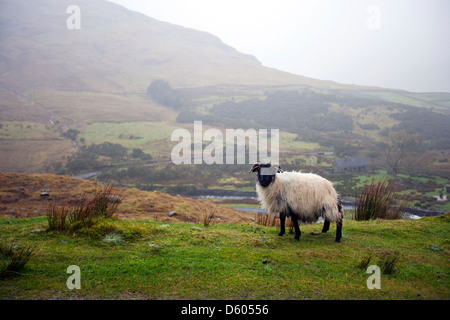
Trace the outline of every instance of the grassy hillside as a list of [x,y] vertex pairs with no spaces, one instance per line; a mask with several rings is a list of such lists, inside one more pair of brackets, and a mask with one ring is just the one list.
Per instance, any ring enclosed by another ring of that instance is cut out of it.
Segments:
[[[321,233],[322,223],[301,226],[302,234],[300,242],[295,241],[289,232],[283,237],[279,237],[277,227],[261,226],[257,215],[218,205],[208,200],[199,200],[119,187],[113,194],[123,198],[113,218],[102,218],[62,231],[50,230],[46,215],[51,205],[73,205],[99,191],[100,186],[94,182],[68,177],[49,175],[0,174],[0,299],[11,299],[381,299],[449,299],[449,215],[413,220],[398,220],[352,221],[350,215],[345,217],[342,243],[334,243],[334,224],[326,234]],[[2,273],[5,267],[11,262],[10,253],[38,249],[20,272]],[[77,265],[81,272],[81,290],[69,290],[66,285],[67,267]],[[381,289],[368,289],[366,268],[370,265],[380,266]],[[208,225],[204,223],[205,213],[215,215]],[[46,197],[39,196],[43,189],[51,194]],[[176,215],[169,217],[169,211],[176,211]]]
[[[106,241],[104,237],[94,231],[86,233],[47,232],[45,218],[11,219],[0,219],[1,240],[18,248],[35,247],[39,249],[19,275],[0,280],[0,298],[5,299],[246,299],[377,299],[383,300],[402,299],[450,299],[448,271],[449,251],[449,216],[432,218],[390,221],[382,220],[365,222],[345,221],[342,243],[334,243],[334,228],[327,234],[320,234],[321,224],[303,226],[300,242],[294,241],[291,233],[279,238],[276,228],[260,226],[252,222],[205,226],[182,223],[166,223],[149,220],[119,220],[103,224],[104,228],[113,228],[126,237],[118,241]],[[398,258],[392,274],[381,274],[380,283],[381,289],[368,289],[366,267],[358,266],[370,257],[370,264],[383,268],[383,262]],[[78,265],[81,271],[81,290],[69,290],[66,285],[68,275],[65,270],[71,265]],[[134,237],[126,238],[133,231]]]

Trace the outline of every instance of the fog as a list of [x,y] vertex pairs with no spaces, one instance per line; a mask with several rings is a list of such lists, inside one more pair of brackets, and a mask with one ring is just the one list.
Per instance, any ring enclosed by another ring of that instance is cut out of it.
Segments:
[[446,0],[403,0],[389,1],[369,0],[335,1],[331,0],[313,1],[283,0],[279,1],[259,0],[229,0],[225,1],[195,0],[109,0],[132,10],[140,12],[156,19],[211,33],[217,36],[224,42],[242,52],[254,55],[264,65],[297,74],[324,80],[399,89],[418,92],[439,91],[450,92],[450,19],[450,2]]

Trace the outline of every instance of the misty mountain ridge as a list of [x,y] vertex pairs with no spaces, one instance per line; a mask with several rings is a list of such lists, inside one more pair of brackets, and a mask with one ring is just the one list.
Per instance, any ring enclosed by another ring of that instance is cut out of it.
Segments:
[[[0,16],[1,35],[0,52],[0,82],[7,86],[23,90],[47,87],[69,90],[85,90],[123,92],[143,92],[154,78],[164,78],[176,87],[190,87],[220,84],[261,84],[272,85],[299,84],[310,82],[320,84],[318,81],[264,67],[255,57],[239,52],[211,34],[166,23],[126,9],[118,5],[102,0],[84,0],[76,2],[80,9],[81,29],[71,30],[67,28],[66,21],[70,15],[65,12],[73,2],[68,0],[57,1],[41,0],[31,2],[24,0],[2,0]],[[325,81],[322,85],[331,86]]]
[[7,88],[20,91],[48,89],[76,91],[95,91],[121,93],[144,93],[153,79],[165,79],[175,88],[197,87],[219,85],[257,85],[274,86],[297,85],[327,89],[354,90],[373,90],[378,88],[341,84],[331,81],[318,80],[278,70],[264,66],[253,56],[238,51],[211,34],[160,21],[104,0],[82,0],[77,2],[80,12],[80,29],[70,30],[65,23],[71,15],[65,11],[74,3],[69,0],[36,0],[31,3],[25,0],[0,0],[1,9],[0,16],[0,84]]

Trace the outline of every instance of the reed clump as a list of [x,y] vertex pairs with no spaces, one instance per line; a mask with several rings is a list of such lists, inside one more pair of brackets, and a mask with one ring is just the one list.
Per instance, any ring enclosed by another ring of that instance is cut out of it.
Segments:
[[400,194],[398,184],[396,184],[394,180],[389,180],[387,176],[377,182],[373,177],[370,183],[365,184],[360,194],[356,194],[355,210],[353,216],[354,220],[358,221],[376,219],[402,219],[406,211],[412,204],[412,200],[410,196]]

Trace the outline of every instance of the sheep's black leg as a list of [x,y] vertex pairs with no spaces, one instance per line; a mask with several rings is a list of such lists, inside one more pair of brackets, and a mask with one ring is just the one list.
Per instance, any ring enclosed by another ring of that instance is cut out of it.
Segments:
[[291,216],[291,220],[294,226],[295,232],[294,240],[299,240],[301,233],[300,229],[299,228],[298,222],[298,218],[296,214],[292,214]]
[[336,235],[335,242],[340,242],[340,241],[342,237],[342,232],[343,218],[342,218],[337,222],[336,231]]
[[322,231],[322,233],[326,233],[329,229],[330,225],[330,221],[327,219],[325,219]]
[[295,240],[299,240],[301,233],[298,223],[298,216],[290,206],[289,203],[287,206],[288,214],[290,217],[293,224],[295,230],[295,234],[294,238]]
[[280,213],[280,231],[279,236],[283,236],[285,232],[285,223],[286,215],[284,213]]

